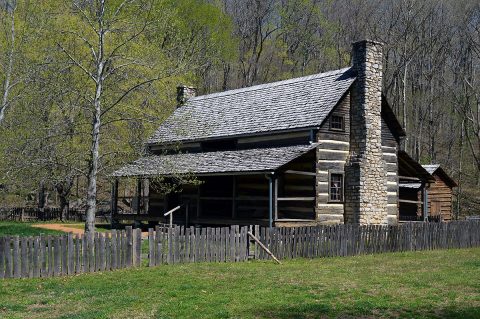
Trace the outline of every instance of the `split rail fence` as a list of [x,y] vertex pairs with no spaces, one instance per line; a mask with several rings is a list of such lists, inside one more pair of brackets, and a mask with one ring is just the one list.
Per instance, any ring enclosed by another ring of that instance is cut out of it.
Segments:
[[[409,223],[396,226],[369,226],[347,225],[277,228],[261,228],[257,226],[206,227],[202,228],[178,226],[149,229],[147,238],[142,241],[141,230],[129,227],[125,230],[75,236],[71,235],[26,237],[11,236],[0,237],[0,278],[19,278],[46,277],[112,270],[133,267],[196,262],[242,262],[252,259],[264,260],[271,258],[260,246],[250,239],[249,232],[254,234],[278,259],[348,256],[389,252],[478,247],[480,246],[480,221],[458,221],[446,223]],[[142,258],[148,260],[142,264]]]

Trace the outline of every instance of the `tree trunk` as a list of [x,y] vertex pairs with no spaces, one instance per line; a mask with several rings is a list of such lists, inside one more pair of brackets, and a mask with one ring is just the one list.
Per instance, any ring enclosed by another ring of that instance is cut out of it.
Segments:
[[95,97],[93,103],[94,108],[91,135],[92,133],[92,141],[90,153],[90,160],[88,174],[87,178],[88,182],[87,191],[86,213],[85,232],[93,232],[95,228],[96,200],[97,192],[97,178],[99,163],[100,132],[102,108],[101,101],[103,92],[104,70],[105,65],[104,56],[104,38],[105,34],[104,25],[105,1],[103,0],[99,2],[98,19],[98,48],[96,68],[95,81],[96,86]]
[[15,25],[14,14],[12,11],[11,16],[10,44],[11,47],[8,54],[7,68],[6,66],[5,79],[3,85],[2,100],[0,106],[0,125],[5,117],[5,111],[8,106],[9,102],[9,95],[11,87],[11,84],[10,84],[13,71],[14,56],[15,34]]
[[69,209],[69,198],[73,184],[73,178],[66,178],[68,179],[64,182],[57,183],[55,186],[60,203],[59,202],[60,211],[61,215],[60,216],[62,222],[66,222]]
[[60,201],[59,205],[61,214],[61,221],[63,222],[67,221],[68,214],[69,208],[69,202],[67,198],[67,197],[59,195],[59,199]]
[[46,201],[45,184],[44,181],[41,181],[39,185],[38,202],[38,208],[42,221],[44,218],[44,213],[45,209]]
[[461,131],[460,133],[459,146],[460,157],[458,163],[458,176],[457,201],[457,205],[456,209],[455,220],[458,220],[462,213],[462,191],[463,191],[462,187],[463,181],[462,182],[463,174],[462,176],[463,170],[462,164],[463,162],[463,144],[464,138],[465,120],[462,120]]
[[96,102],[94,119],[92,125],[92,144],[90,154],[90,161],[88,175],[87,177],[88,181],[87,192],[86,213],[85,232],[93,232],[95,229],[96,199],[97,191],[97,179],[99,156],[100,127],[100,101]]

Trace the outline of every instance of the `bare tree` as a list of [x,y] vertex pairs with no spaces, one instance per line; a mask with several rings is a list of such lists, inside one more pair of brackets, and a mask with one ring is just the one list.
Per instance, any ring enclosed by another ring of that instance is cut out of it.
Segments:
[[5,58],[0,64],[1,74],[3,74],[3,78],[1,79],[2,97],[0,105],[0,124],[2,123],[5,117],[5,111],[11,102],[10,97],[12,88],[14,84],[13,79],[16,38],[15,21],[16,5],[7,0],[0,9],[0,17],[2,21],[1,23],[5,36],[3,48],[4,52],[0,52],[4,54]]
[[[89,52],[88,57],[78,55],[65,44],[58,42],[59,46],[74,66],[82,72],[90,84],[85,93],[86,108],[91,117],[90,128],[90,147],[88,159],[86,207],[86,217],[85,230],[89,232],[93,231],[97,204],[97,182],[100,165],[101,127],[106,124],[102,121],[125,100],[130,94],[151,83],[160,79],[159,75],[146,78],[134,73],[131,68],[138,67],[148,69],[155,68],[146,61],[141,60],[140,55],[133,55],[125,49],[136,43],[145,31],[147,27],[149,11],[151,7],[151,2],[123,0],[116,3],[108,3],[104,0],[98,0],[86,5],[73,4],[74,8],[73,12],[79,19],[84,32],[65,30],[65,34],[70,34],[72,41],[79,41]],[[126,75],[138,76],[133,82],[125,78]],[[125,24],[124,17],[130,15],[130,21]],[[91,38],[84,37],[85,33],[94,34]],[[134,23],[134,19],[140,19],[141,23]],[[127,120],[126,118],[116,120]]]

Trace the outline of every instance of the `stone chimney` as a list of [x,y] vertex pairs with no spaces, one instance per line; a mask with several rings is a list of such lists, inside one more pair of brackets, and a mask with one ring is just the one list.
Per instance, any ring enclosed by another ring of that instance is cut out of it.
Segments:
[[181,106],[186,103],[189,99],[195,97],[197,93],[197,88],[183,85],[179,85],[177,88],[177,102],[178,102],[177,106]]
[[345,222],[360,224],[387,224],[387,187],[386,164],[383,158],[382,149],[381,126],[382,66],[382,43],[364,40],[353,44],[352,60],[353,64],[353,69],[356,74],[356,80],[352,86],[351,95],[351,122],[350,155],[345,168]]

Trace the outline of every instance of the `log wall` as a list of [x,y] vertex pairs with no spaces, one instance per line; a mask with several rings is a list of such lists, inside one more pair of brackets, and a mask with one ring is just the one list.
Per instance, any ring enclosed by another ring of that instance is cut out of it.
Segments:
[[398,144],[391,130],[384,119],[382,117],[382,147],[383,157],[386,163],[387,195],[388,199],[387,206],[387,215],[388,223],[392,225],[397,223],[399,219],[399,210],[398,203],[399,193],[398,170],[398,157],[397,159]]
[[[317,196],[316,203],[316,210],[317,220],[319,224],[336,224],[344,222],[344,201],[336,202],[330,201],[329,194],[329,174],[333,172],[336,173],[344,173],[345,165],[349,154],[350,138],[350,94],[348,93],[334,109],[330,115],[324,122],[317,134],[317,141],[319,145],[317,148],[317,173],[316,192]],[[330,122],[332,115],[339,115],[344,117],[344,124],[345,130],[341,131],[335,131],[330,129]]]
[[448,221],[452,220],[452,199],[453,193],[452,188],[447,185],[438,175],[434,174],[435,182],[429,185],[428,192],[428,208],[429,216],[436,218],[439,218],[443,221]]

